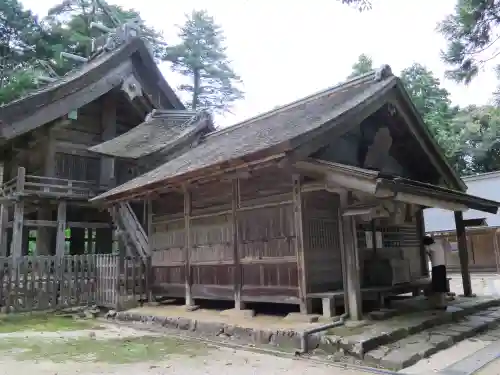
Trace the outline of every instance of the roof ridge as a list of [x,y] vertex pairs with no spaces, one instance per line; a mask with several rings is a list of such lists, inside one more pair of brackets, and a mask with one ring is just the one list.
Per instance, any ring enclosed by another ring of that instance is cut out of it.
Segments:
[[341,89],[350,87],[353,85],[370,81],[368,80],[379,81],[393,76],[390,65],[384,64],[380,68],[374,69],[369,72],[356,76],[335,85],[289,103],[249,118],[227,127],[208,134],[206,137],[218,136],[232,131],[242,126],[245,126],[257,121],[264,119],[273,115],[297,106],[304,104],[328,94],[333,93]]

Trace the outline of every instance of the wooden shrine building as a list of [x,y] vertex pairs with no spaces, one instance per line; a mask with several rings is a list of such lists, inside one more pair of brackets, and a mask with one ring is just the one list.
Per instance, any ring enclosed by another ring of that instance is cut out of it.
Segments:
[[[420,239],[423,234],[422,208],[439,207],[456,212],[458,237],[463,238],[462,211],[468,208],[495,213],[500,203],[464,194],[463,183],[447,162],[426,128],[399,79],[392,74],[388,65],[379,70],[355,78],[340,85],[227,128],[197,137],[195,142],[185,140],[177,153],[156,168],[92,199],[96,203],[118,204],[139,199],[152,201],[148,229],[154,275],[155,293],[184,298],[189,305],[196,299],[234,300],[237,309],[247,302],[269,302],[297,304],[304,313],[311,311],[311,302],[326,293],[341,290],[347,291],[351,318],[360,319],[363,288],[382,285],[391,286],[414,282],[428,275],[427,262]],[[111,141],[100,151],[118,156],[128,154],[126,142]],[[146,144],[134,146],[134,153],[149,149]],[[464,265],[464,279],[469,276]]]
[[[163,162],[170,154],[180,152],[175,140],[193,139],[213,130],[210,116],[204,113],[186,111],[184,106],[164,79],[155,62],[147,43],[138,36],[139,31],[137,23],[129,22],[96,40],[93,55],[88,59],[72,56],[80,65],[63,77],[44,78],[48,84],[20,99],[0,106],[0,160],[3,166],[3,181],[1,195],[0,255],[16,257],[28,254],[28,245],[36,240],[34,255],[74,255],[86,252],[109,253],[113,250],[114,233],[118,233],[118,246],[134,256],[149,254],[149,240],[146,233],[148,208],[145,202],[132,201],[116,205],[105,210],[89,202],[90,198],[121,184]],[[113,138],[128,152],[110,157],[102,148]],[[67,227],[71,234],[67,239]]]

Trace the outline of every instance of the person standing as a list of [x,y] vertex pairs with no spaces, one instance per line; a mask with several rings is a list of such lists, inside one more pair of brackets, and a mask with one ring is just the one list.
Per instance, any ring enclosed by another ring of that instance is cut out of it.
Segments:
[[431,236],[425,236],[423,240],[424,245],[431,262],[432,267],[432,271],[431,275],[432,279],[432,301],[437,308],[446,309],[446,298],[448,291],[446,268],[446,259],[444,246],[441,243],[437,242]]

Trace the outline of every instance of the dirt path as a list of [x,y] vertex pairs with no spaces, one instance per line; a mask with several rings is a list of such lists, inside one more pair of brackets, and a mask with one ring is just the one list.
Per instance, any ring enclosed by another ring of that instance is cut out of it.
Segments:
[[290,371],[297,373],[313,375],[360,375],[364,372],[269,355],[218,347],[210,347],[200,343],[175,339],[127,327],[107,326],[98,329],[73,331],[51,332],[19,331],[0,334],[0,375],[25,374],[50,375],[95,375],[99,374],[116,375],[154,375],[167,374],[190,375],[224,375],[283,374]]

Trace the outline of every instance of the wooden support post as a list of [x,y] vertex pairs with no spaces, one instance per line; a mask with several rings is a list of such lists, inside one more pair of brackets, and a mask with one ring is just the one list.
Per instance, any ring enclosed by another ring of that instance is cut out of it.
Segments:
[[[6,225],[8,221],[8,206],[5,204],[0,204],[0,256],[7,256],[7,236]],[[4,176],[5,167],[4,169],[5,164],[1,162],[0,167],[0,185],[4,184]]]
[[307,299],[307,276],[305,270],[305,265],[303,237],[302,205],[302,203],[300,175],[295,174],[292,176],[293,188],[293,203],[294,221],[295,243],[295,247],[297,259],[298,285],[299,289],[300,309],[300,313],[307,314],[311,313],[311,307],[310,303]]
[[232,179],[232,213],[231,217],[232,221],[232,243],[233,251],[234,273],[234,289],[235,309],[240,310],[245,309],[244,304],[241,299],[242,283],[242,270],[240,262],[239,246],[238,219],[237,214],[240,207],[240,197],[239,186],[240,182],[239,179]]
[[458,248],[460,263],[463,286],[464,296],[468,297],[472,296],[471,278],[470,277],[469,266],[468,253],[467,242],[465,226],[463,219],[463,213],[460,211],[455,211],[454,214],[455,218],[457,241],[458,239]]
[[[344,246],[344,251],[346,270],[346,278],[345,278],[347,285],[344,285],[344,291],[348,296],[348,311],[350,319],[355,320],[362,320],[362,304],[360,278],[359,251],[357,243],[357,238],[355,218],[354,216],[342,216],[342,224],[341,226],[343,242],[340,246]],[[346,195],[341,203],[341,208],[346,206],[349,203]]]
[[8,254],[8,238],[9,238],[7,226],[9,215],[9,207],[6,205],[1,205],[0,208],[0,256],[7,256]]
[[[49,227],[36,227],[37,234],[36,239],[36,255],[51,255],[51,240],[53,229]],[[44,221],[52,221],[52,209],[48,206],[40,207],[37,214],[37,220]]]
[[56,243],[56,257],[63,257],[65,254],[65,245],[66,239],[65,235],[66,223],[67,205],[65,201],[58,201],[57,220]]
[[185,277],[185,302],[186,306],[193,306],[193,301],[191,293],[192,278],[190,261],[191,243],[190,219],[191,213],[191,194],[189,190],[185,186],[184,191],[184,220],[185,242],[184,254],[185,272],[184,279]]
[[420,246],[420,252],[421,276],[429,276],[429,271],[427,254],[425,248],[424,244],[422,240],[425,235],[425,225],[424,220],[423,209],[420,208],[416,213],[416,224],[417,236],[420,242],[419,248]]
[[[13,230],[13,236],[11,246],[11,255],[14,259],[18,258],[22,256],[23,242],[24,216],[24,202],[21,197],[21,199],[15,202],[14,207]],[[25,167],[19,167],[17,173],[16,188],[16,192],[21,194],[24,190],[25,178]]]
[[[117,124],[116,118],[117,116],[117,96],[112,93],[105,94],[102,99],[102,114],[101,118],[102,138],[102,142],[112,139],[116,136]],[[115,158],[106,156],[101,156],[100,181],[100,186],[105,186],[110,188],[114,186],[116,181],[115,170]]]
[[23,240],[24,216],[24,201],[19,199],[14,205],[13,231],[11,246],[10,255],[15,259],[22,256]]
[[18,169],[16,183],[16,192],[19,193],[23,193],[24,191],[25,182],[26,178],[26,172],[24,167],[19,167]]

